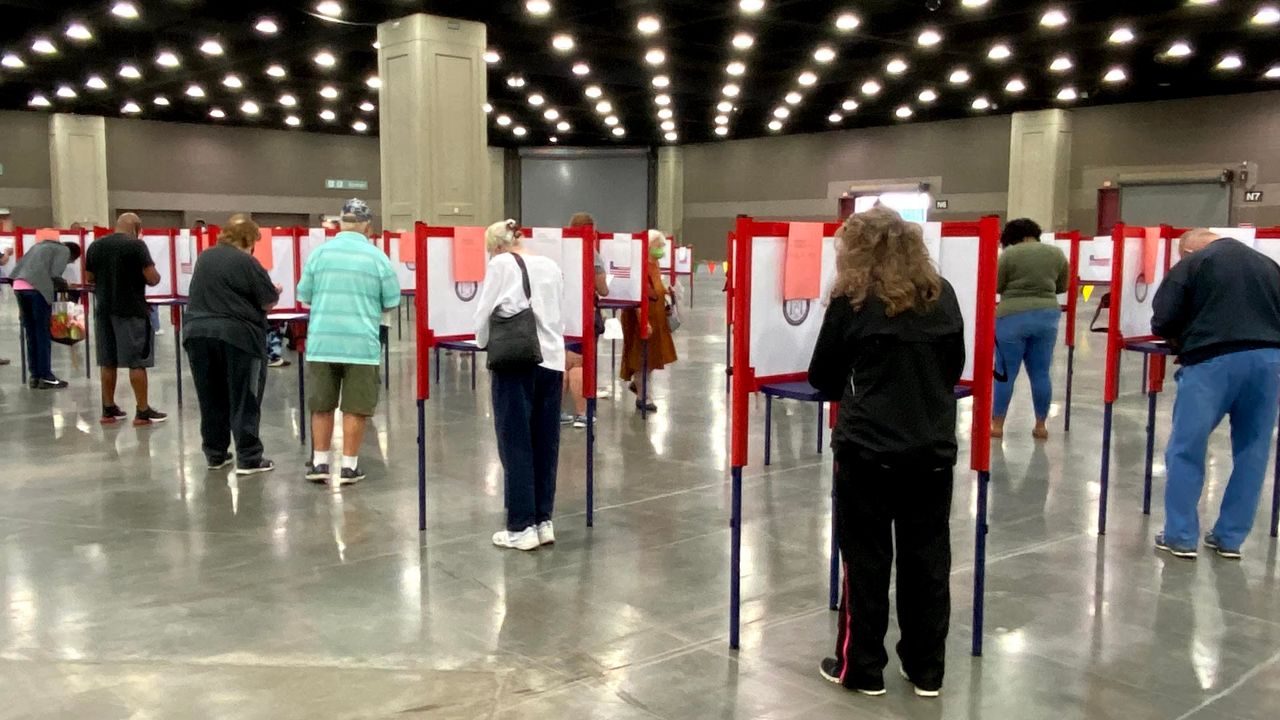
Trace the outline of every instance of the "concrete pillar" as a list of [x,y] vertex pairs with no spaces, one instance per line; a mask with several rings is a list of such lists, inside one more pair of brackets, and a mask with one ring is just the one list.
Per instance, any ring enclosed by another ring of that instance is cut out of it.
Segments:
[[483,108],[487,95],[486,65],[482,57],[487,45],[486,28],[482,23],[418,14],[381,24],[378,28],[380,92],[380,129],[383,226],[391,230],[409,229],[418,220],[437,225],[480,225],[489,220],[489,158],[487,154],[487,125]]
[[51,186],[53,221],[56,226],[65,228],[76,222],[90,221],[108,227],[114,226],[114,218],[109,217],[107,172],[105,118],[54,113],[49,119],[49,148],[51,164]]
[[506,213],[505,173],[506,155],[505,149],[500,147],[490,147],[488,151],[488,179],[487,184],[488,192],[486,213],[479,224],[485,225],[515,216]]
[[656,206],[657,228],[665,232],[675,234],[680,244],[689,244],[692,239],[686,239],[683,235],[684,203],[683,181],[684,177],[682,148],[676,146],[664,146],[659,148],[657,157]]
[[1044,111],[1016,113],[1012,116],[1010,168],[1008,202],[1008,218],[1030,218],[1040,224],[1046,231],[1066,229],[1069,221],[1070,157],[1072,134],[1072,116],[1068,110],[1054,109]]

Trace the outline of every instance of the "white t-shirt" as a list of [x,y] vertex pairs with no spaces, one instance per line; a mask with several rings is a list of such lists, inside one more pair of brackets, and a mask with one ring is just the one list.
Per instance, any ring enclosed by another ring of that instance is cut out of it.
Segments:
[[528,254],[522,255],[529,275],[531,291],[531,301],[525,297],[521,269],[510,252],[492,257],[489,261],[481,295],[478,299],[474,318],[477,344],[482,348],[488,345],[489,318],[496,309],[501,317],[510,317],[533,305],[543,363],[540,367],[559,372],[565,371],[565,350],[561,310],[564,292],[563,272],[552,259]]

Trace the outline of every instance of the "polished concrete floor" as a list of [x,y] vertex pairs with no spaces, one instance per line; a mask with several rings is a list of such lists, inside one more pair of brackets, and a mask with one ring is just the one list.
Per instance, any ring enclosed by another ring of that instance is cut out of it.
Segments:
[[[294,371],[272,371],[265,408],[264,437],[280,471],[246,480],[205,471],[199,449],[198,419],[189,378],[186,407],[177,412],[171,334],[161,339],[160,367],[153,375],[156,405],[175,414],[170,424],[149,429],[98,427],[97,391],[65,349],[55,351],[59,372],[74,382],[66,392],[36,393],[20,386],[17,365],[0,370],[0,718],[558,718],[1120,718],[1124,719],[1275,718],[1280,704],[1280,590],[1276,542],[1266,536],[1263,512],[1242,562],[1169,560],[1150,548],[1160,517],[1160,462],[1154,516],[1140,514],[1146,402],[1138,393],[1138,362],[1129,361],[1118,415],[1109,533],[1096,536],[1100,436],[1101,336],[1081,337],[1073,433],[1064,437],[1058,404],[1049,442],[1030,441],[1026,386],[1020,388],[1006,441],[994,452],[985,658],[970,658],[975,500],[972,481],[958,482],[954,510],[954,611],[945,694],[933,702],[912,697],[891,666],[887,697],[864,699],[828,685],[815,669],[834,641],[834,616],[826,609],[830,452],[818,455],[812,406],[777,405],[773,467],[761,467],[763,404],[757,404],[745,495],[743,644],[739,653],[727,649],[728,529],[723,313],[718,279],[700,282],[701,301],[677,336],[681,363],[655,377],[658,414],[643,422],[628,399],[600,401],[596,527],[584,527],[584,433],[566,430],[561,457],[557,546],[531,554],[497,551],[488,541],[502,519],[501,480],[484,386],[472,393],[464,360],[451,356],[428,408],[429,531],[416,531],[414,357],[409,340],[392,346],[392,389],[366,441],[367,482],[338,492],[302,482]],[[1224,433],[1215,436],[1204,512],[1215,506],[1231,464]],[[0,301],[0,355],[17,358],[12,295]],[[1163,447],[1171,398],[1165,397],[1159,431]]]

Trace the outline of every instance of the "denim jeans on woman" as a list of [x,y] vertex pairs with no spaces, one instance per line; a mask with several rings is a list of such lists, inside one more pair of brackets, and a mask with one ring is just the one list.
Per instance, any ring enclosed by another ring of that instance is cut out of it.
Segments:
[[1060,309],[1054,308],[1021,312],[996,319],[996,370],[1007,373],[1007,379],[995,382],[993,416],[1002,418],[1007,415],[1015,383],[1021,367],[1025,364],[1030,382],[1036,419],[1043,419],[1048,416],[1052,395],[1052,383],[1050,374],[1061,314]]
[[34,380],[54,380],[51,365],[51,306],[38,290],[17,290],[15,294],[18,300],[22,325],[25,333],[26,347],[30,376]]

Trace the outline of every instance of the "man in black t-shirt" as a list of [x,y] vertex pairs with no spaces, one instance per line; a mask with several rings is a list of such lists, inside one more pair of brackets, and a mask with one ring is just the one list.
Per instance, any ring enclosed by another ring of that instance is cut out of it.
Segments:
[[128,368],[130,381],[136,400],[135,426],[145,426],[166,420],[168,416],[151,408],[148,401],[147,368],[154,367],[154,330],[150,322],[150,311],[145,294],[147,287],[158,285],[161,279],[146,245],[139,237],[141,222],[137,214],[125,213],[117,220],[115,233],[99,239],[91,244],[86,255],[86,279],[93,286],[96,304],[95,322],[96,348],[102,386],[102,424],[113,424],[127,416],[114,402],[119,368]]

